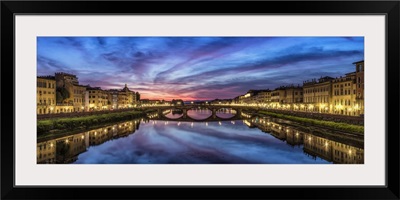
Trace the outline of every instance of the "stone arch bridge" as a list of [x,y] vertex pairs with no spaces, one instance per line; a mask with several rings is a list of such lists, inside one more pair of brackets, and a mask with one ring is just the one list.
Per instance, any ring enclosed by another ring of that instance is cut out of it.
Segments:
[[[241,117],[243,109],[249,109],[249,107],[239,107],[229,106],[207,105],[185,105],[183,106],[170,106],[150,107],[143,109],[146,110],[156,110],[156,112],[152,113],[150,118],[153,119],[161,120],[176,121],[193,121],[197,122],[218,121],[223,121],[238,120],[242,119]],[[210,117],[203,119],[196,119],[192,118],[188,115],[187,114],[188,111],[194,109],[207,109],[211,111],[212,113]],[[170,110],[173,109],[182,110],[183,114],[181,117],[173,119],[169,118],[164,115],[164,111],[169,110]],[[221,109],[231,109],[236,111],[235,115],[229,118],[222,118],[218,116],[217,115],[217,111]]]

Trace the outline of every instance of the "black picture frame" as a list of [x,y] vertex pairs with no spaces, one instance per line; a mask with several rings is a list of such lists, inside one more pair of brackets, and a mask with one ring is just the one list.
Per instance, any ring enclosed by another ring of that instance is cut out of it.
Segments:
[[[399,157],[399,110],[399,65],[399,53],[400,1],[284,1],[280,2],[266,1],[243,2],[239,1],[225,2],[212,2],[208,1],[200,2],[171,2],[163,1],[159,2],[149,1],[145,2],[127,1],[110,2],[104,1],[57,1],[1,1],[1,129],[1,199],[8,199],[147,199],[253,199],[257,198],[268,199],[399,199]],[[229,14],[237,15],[270,14],[288,15],[295,14],[315,14],[358,15],[381,14],[386,15],[386,61],[386,75],[386,131],[387,141],[386,186],[353,186],[349,187],[341,186],[324,187],[320,186],[277,187],[245,186],[228,187],[224,186],[213,187],[209,186],[192,186],[122,187],[104,186],[98,187],[14,187],[15,164],[14,160],[15,108],[15,74],[14,23],[15,15],[19,14],[144,14],[148,15],[157,14],[216,14],[220,15]]]

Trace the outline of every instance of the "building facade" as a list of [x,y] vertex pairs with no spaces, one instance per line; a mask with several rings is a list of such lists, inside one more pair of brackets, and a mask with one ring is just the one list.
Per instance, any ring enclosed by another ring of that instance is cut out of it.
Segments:
[[357,114],[359,115],[364,114],[364,60],[356,62],[352,63],[355,65],[356,71],[356,104],[354,108],[356,113]]
[[348,115],[356,115],[356,114],[353,109],[356,103],[356,96],[355,73],[350,73],[345,76],[346,77],[341,77],[337,78],[332,81],[332,96],[333,114]]
[[86,86],[78,85],[73,85],[73,96],[74,100],[73,105],[74,112],[81,112],[85,111],[85,100]]
[[101,87],[87,87],[87,89],[89,97],[89,103],[88,108],[89,106],[89,111],[94,111],[105,110],[109,109],[109,105],[112,103],[109,104],[108,95],[108,93],[100,88]]
[[285,96],[284,103],[286,104],[295,105],[293,104],[298,104],[303,102],[303,88],[299,86],[290,86],[285,88]]
[[333,108],[332,103],[331,105],[332,87],[332,81],[334,78],[326,76],[327,77],[321,77],[318,81],[315,79],[308,81],[303,82],[303,89],[305,109],[316,112],[325,113],[331,113]]
[[136,94],[135,92],[130,90],[127,86],[127,84],[125,84],[125,87],[121,90],[119,91],[118,96],[118,108],[129,108],[133,107],[133,105],[137,103],[136,98]]
[[37,77],[37,96],[36,94],[37,100],[37,114],[50,114],[55,112],[56,100],[56,84],[55,77],[53,76],[39,76],[41,77]]
[[108,102],[112,103],[109,105],[111,106],[110,109],[118,109],[118,90],[114,89],[109,89],[111,90],[107,90],[105,91],[109,94],[107,94]]

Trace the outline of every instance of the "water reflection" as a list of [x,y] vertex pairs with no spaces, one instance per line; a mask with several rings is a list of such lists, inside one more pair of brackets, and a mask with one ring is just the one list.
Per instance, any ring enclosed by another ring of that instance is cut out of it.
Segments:
[[169,121],[155,120],[134,120],[116,124],[80,133],[37,142],[37,163],[106,163],[110,164],[137,163],[151,163],[155,164],[170,163],[200,164],[223,163],[246,164],[258,163],[281,164],[320,164],[327,163],[364,164],[364,151],[362,146],[330,137],[326,137],[309,132],[290,123],[271,118],[253,118],[243,113],[243,120],[199,122]]
[[166,113],[168,114],[163,113],[167,118],[172,119],[177,119],[183,116],[183,110],[179,109],[169,109],[169,111],[168,109]]
[[101,145],[101,144],[118,138],[125,137],[135,132],[139,127],[140,119],[119,123],[113,125],[91,130],[86,132],[65,136],[54,139],[50,139],[46,141],[39,141],[37,144],[37,163],[70,163],[76,161],[78,155],[86,151],[87,151],[88,147],[93,146]]
[[233,109],[229,108],[222,108],[216,111],[216,115],[221,118],[226,119],[234,117],[236,115],[237,111]]
[[208,109],[204,108],[193,108],[189,110],[188,109],[187,114],[188,116],[193,119],[200,120],[206,119],[212,116],[212,111]]
[[364,153],[363,144],[355,142],[351,145],[347,144],[343,141],[339,142],[338,140],[344,140],[338,135],[336,139],[328,139],[321,136],[318,136],[309,132],[300,131],[299,129],[293,126],[276,122],[274,122],[279,120],[271,118],[254,118],[250,120],[248,119],[246,124],[250,127],[255,126],[264,132],[268,133],[292,146],[298,146],[303,145],[303,149],[306,154],[314,159],[321,158],[329,162],[336,164],[364,164]]

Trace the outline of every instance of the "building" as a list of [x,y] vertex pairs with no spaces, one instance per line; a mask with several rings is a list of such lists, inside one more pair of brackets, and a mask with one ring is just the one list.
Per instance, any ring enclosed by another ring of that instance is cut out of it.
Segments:
[[56,87],[57,95],[56,93],[57,104],[56,113],[70,112],[74,112],[83,111],[84,109],[85,86],[81,86],[76,75],[71,74],[63,72],[55,73]]
[[354,107],[356,115],[364,114],[364,60],[356,62],[352,63],[355,65],[356,69],[356,104]]
[[53,76],[38,76],[37,79],[37,114],[48,114],[53,113],[55,112],[56,100],[56,84],[55,77]]
[[171,101],[171,105],[176,106],[183,106],[184,104],[183,100],[181,99],[174,99]]
[[118,108],[128,108],[133,107],[134,104],[137,104],[136,98],[136,94],[135,92],[130,90],[127,86],[127,84],[125,84],[125,87],[121,90],[118,93]]
[[74,100],[73,105],[74,112],[81,112],[85,111],[85,102],[86,86],[80,85],[73,85],[73,96]]
[[255,102],[258,104],[261,104],[265,106],[265,105],[270,103],[271,101],[271,92],[268,88],[267,90],[260,90],[254,98],[255,98]]
[[87,86],[87,88],[89,99],[89,103],[88,107],[90,111],[94,111],[105,110],[109,109],[109,104],[111,107],[111,102],[109,102],[108,97],[108,92],[103,90],[99,87],[93,87]]
[[75,75],[63,72],[59,72],[52,76],[37,76],[37,114],[61,113],[90,111],[123,108],[128,108],[136,106],[140,100],[140,94],[129,89],[126,83],[124,88],[120,90],[115,89],[107,90],[108,91],[103,90],[99,87],[95,87],[80,85],[77,76]]
[[117,109],[118,107],[118,97],[119,91],[116,89],[109,89],[111,90],[107,90],[105,91],[109,94],[107,94],[108,102],[112,103],[110,105],[110,109]]
[[250,90],[244,95],[239,96],[239,102],[242,104],[248,104],[259,105],[271,101],[271,92],[268,88],[267,90]]
[[332,80],[334,80],[334,78],[326,76],[325,77],[321,77],[318,81],[314,79],[310,81],[304,81],[303,83],[304,105],[305,103],[304,110],[307,111],[311,111],[323,113],[331,113],[333,108],[331,101],[332,93]]
[[332,109],[332,113],[336,114],[345,115],[356,115],[355,107],[356,105],[356,74],[354,71],[353,73],[349,73],[344,77],[340,77],[333,80],[332,81],[332,104],[333,108]]
[[286,98],[286,94],[285,87],[281,86],[282,87],[277,88],[273,91],[271,93],[271,100],[272,106],[273,108],[277,108],[281,106],[281,104],[283,104]]
[[293,85],[285,87],[285,94],[284,103],[287,104],[291,105],[291,106],[295,104],[302,103],[303,101],[303,88],[299,86],[294,86]]

